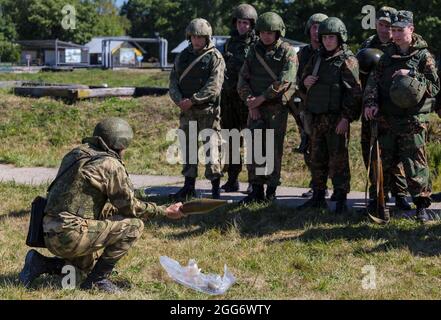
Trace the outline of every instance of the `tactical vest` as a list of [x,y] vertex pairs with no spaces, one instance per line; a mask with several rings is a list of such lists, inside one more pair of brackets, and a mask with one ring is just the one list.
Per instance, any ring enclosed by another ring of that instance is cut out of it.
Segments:
[[425,106],[425,97],[415,107],[406,109],[396,105],[391,101],[390,94],[390,88],[392,84],[392,76],[395,71],[402,69],[413,69],[423,74],[424,65],[421,65],[422,59],[427,49],[423,49],[410,56],[396,57],[392,57],[388,55],[382,60],[381,65],[383,73],[379,85],[379,93],[381,113],[388,116],[401,117],[406,117],[412,115],[422,114],[431,112],[429,105]]
[[[213,52],[205,55],[188,73],[182,80],[179,84],[179,87],[183,95],[183,98],[191,98],[193,94],[199,91],[204,87],[210,76],[211,72],[211,62],[215,53]],[[180,55],[179,60],[179,64],[177,67],[177,73],[179,78],[186,68],[199,56],[191,52],[186,48]]]
[[[327,60],[326,61],[323,56],[322,58],[318,74],[319,80],[308,90],[306,102],[307,109],[313,114],[336,113],[340,113],[343,93],[343,89],[341,71],[341,67],[348,56],[347,52]],[[313,57],[312,63],[313,69],[320,52]]]
[[[68,212],[74,215],[87,219],[99,219],[104,206],[108,200],[107,195],[96,188],[92,187],[88,181],[82,175],[80,169],[92,158],[98,157],[103,158],[108,157],[112,157],[109,153],[95,150],[86,145],[83,145],[74,149],[65,156],[60,167],[60,172],[64,171],[64,168],[68,168],[72,163],[77,162],[74,166],[65,173],[57,180],[48,194],[46,208],[45,210],[46,214],[56,215],[62,212]],[[89,155],[90,158],[79,160],[81,158]]]
[[225,44],[225,51],[224,55],[226,66],[225,76],[225,80],[223,84],[224,88],[229,90],[236,89],[237,84],[238,80],[238,75],[243,64],[250,47],[254,42],[254,33],[243,37],[236,35],[232,36]]
[[[254,51],[249,62],[249,68],[251,73],[250,82],[250,86],[254,96],[259,96],[263,94],[267,88],[273,84],[274,80],[268,73],[256,57],[255,53]],[[286,55],[287,51],[282,43],[273,51],[269,55],[265,50],[262,44],[258,43],[251,49],[257,51],[265,61],[275,75],[279,75],[283,71],[283,67],[286,61]]]

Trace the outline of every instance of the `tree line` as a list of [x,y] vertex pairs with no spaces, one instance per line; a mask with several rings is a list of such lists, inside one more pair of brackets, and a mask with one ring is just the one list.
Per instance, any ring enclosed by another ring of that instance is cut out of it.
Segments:
[[[118,9],[114,0],[0,0],[0,55],[1,61],[13,60],[18,58],[17,48],[12,43],[16,40],[58,39],[83,44],[95,36],[115,36],[128,35],[134,37],[155,37],[159,35],[167,39],[172,48],[184,39],[186,26],[192,18],[204,17],[212,24],[215,35],[227,35],[231,28],[231,13],[233,8],[244,1],[222,0],[128,0]],[[348,28],[350,45],[355,50],[374,30],[363,30],[361,22],[364,16],[362,9],[367,3],[378,9],[383,5],[413,11],[416,30],[428,42],[432,52],[438,55],[441,51],[441,33],[439,32],[441,25],[441,0],[422,1],[406,0],[371,1],[323,0],[259,0],[246,2],[255,6],[258,12],[274,11],[281,15],[285,22],[287,29],[286,37],[295,40],[307,42],[307,37],[304,33],[304,28],[307,18],[318,11],[342,19]],[[76,29],[63,29],[61,22],[63,18],[62,8],[67,4],[75,6]]]

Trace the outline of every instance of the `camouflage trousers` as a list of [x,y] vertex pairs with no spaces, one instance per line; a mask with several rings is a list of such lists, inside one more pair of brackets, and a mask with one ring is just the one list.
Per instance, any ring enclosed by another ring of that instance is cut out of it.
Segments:
[[396,118],[392,119],[381,118],[378,120],[379,132],[379,141],[383,166],[384,178],[384,185],[390,185],[391,173],[401,161],[403,165],[409,192],[413,199],[420,198],[429,198],[431,192],[429,182],[429,168],[427,160],[426,147],[427,129],[427,125],[424,121],[420,121],[419,116],[399,119]]
[[84,219],[66,212],[63,212],[56,216],[48,215],[44,217],[43,227],[45,234],[45,243],[49,251],[53,254],[64,259],[69,263],[79,269],[87,273],[91,271],[96,261],[100,258],[105,260],[110,263],[114,264],[121,259],[141,236],[144,228],[144,224],[140,219],[134,218],[126,218],[117,215],[109,219],[101,220]]
[[[386,195],[390,190],[393,196],[407,196],[407,183],[402,163],[400,163],[391,170],[390,184],[384,187]],[[366,168],[368,167],[369,161],[370,146],[371,140],[371,135],[370,122],[363,117],[362,116],[361,124],[361,145],[363,160]],[[370,199],[376,198],[376,188],[375,179],[371,170],[370,174],[369,179],[370,186],[369,187],[369,195]]]
[[[252,132],[253,153],[256,151],[254,147],[256,146],[256,130],[263,129],[262,131],[263,135],[261,143],[262,147],[262,155],[266,157],[273,157],[274,169],[270,172],[266,172],[266,174],[260,174],[258,170],[259,169],[263,171],[267,163],[258,163],[253,155],[252,159],[247,166],[248,171],[249,183],[277,187],[280,183],[284,141],[287,127],[287,121],[288,113],[287,108],[280,103],[276,102],[271,103],[265,103],[260,108],[261,118],[258,120],[248,120],[248,127]],[[274,134],[273,148],[267,147],[266,139],[267,131],[268,129],[273,130]]]
[[328,174],[332,181],[334,189],[336,195],[346,194],[350,192],[350,173],[349,162],[348,145],[350,133],[349,132],[345,135],[339,135],[335,132],[337,125],[341,119],[341,115],[324,114],[313,115],[312,122],[311,151],[311,169],[313,190],[322,191],[326,190]]
[[[201,109],[193,107],[189,110],[180,114],[180,129],[185,133],[185,141],[180,141],[181,148],[185,155],[182,173],[184,177],[197,178],[198,174],[198,164],[199,162],[198,149],[194,150],[191,149],[190,144],[198,146],[198,140],[199,134],[203,129],[212,129],[215,135],[205,136],[202,142],[207,148],[205,151],[205,155],[213,158],[205,163],[205,177],[211,181],[221,177],[222,177],[220,151],[221,144],[220,123],[220,107],[209,107]],[[197,125],[194,135],[191,134],[190,128],[195,126],[193,125]],[[210,150],[217,150],[218,156],[211,154]]]
[[[222,129],[227,129],[229,130],[236,129],[240,131],[247,127],[248,109],[244,102],[240,98],[236,90],[229,90],[223,89],[221,101],[221,125]],[[242,145],[238,148],[234,148],[232,141],[230,141],[228,150],[229,158],[224,166],[223,171],[228,173],[229,177],[236,180],[242,169],[243,160],[240,156],[240,151]],[[233,163],[234,155],[239,155],[240,163]]]

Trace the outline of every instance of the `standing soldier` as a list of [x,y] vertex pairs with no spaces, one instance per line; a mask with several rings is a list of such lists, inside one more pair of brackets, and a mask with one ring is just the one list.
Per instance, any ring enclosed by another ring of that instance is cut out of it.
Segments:
[[133,137],[133,130],[127,122],[119,118],[108,118],[97,124],[92,137],[83,139],[83,144],[69,152],[64,158],[56,178],[49,188],[43,221],[44,239],[47,249],[57,257],[46,257],[32,249],[27,254],[24,267],[19,276],[20,282],[27,287],[39,276],[46,273],[61,275],[62,268],[66,262],[87,273],[87,277],[81,285],[82,289],[96,288],[109,293],[117,293],[121,290],[108,279],[115,265],[128,251],[141,236],[144,228],[141,218],[146,218],[161,214],[174,219],[183,217],[181,210],[182,204],[176,204],[167,208],[150,203],[142,202],[135,198],[133,187],[122,161],[123,156]]
[[430,205],[429,169],[426,154],[426,142],[427,130],[426,117],[431,108],[424,105],[427,97],[435,97],[439,90],[440,83],[436,70],[434,59],[428,50],[428,45],[421,36],[414,33],[413,14],[409,11],[399,11],[392,21],[392,30],[393,44],[386,49],[377,67],[370,76],[364,94],[364,113],[366,118],[370,120],[376,119],[378,123],[378,131],[384,175],[385,185],[389,185],[391,172],[399,162],[403,163],[409,191],[417,208],[417,219],[423,223],[431,219],[426,210]]
[[[315,52],[319,50],[320,46],[320,43],[318,35],[318,27],[321,22],[328,18],[327,15],[320,13],[316,13],[309,18],[306,24],[305,33],[310,39],[310,44],[302,48],[298,53],[299,66],[297,74],[297,85],[300,83],[304,68],[307,63]],[[309,137],[312,124],[308,123],[309,119],[306,115],[305,105],[304,103],[305,97],[303,97],[302,101],[297,104],[297,108],[294,108],[296,116],[295,118],[299,131],[301,137],[301,141],[300,145],[297,149],[298,152],[303,153],[305,162],[309,170],[311,166],[310,159],[310,139]],[[311,189],[307,192],[303,193],[301,197],[312,197],[312,179],[310,185]],[[297,94],[292,97],[300,98],[301,94]],[[296,105],[291,98],[291,104],[295,106]]]
[[350,123],[360,117],[361,85],[359,78],[359,68],[357,60],[346,44],[348,37],[346,27],[340,19],[331,16],[320,24],[318,33],[322,48],[313,56],[305,67],[300,88],[307,97],[306,102],[306,108],[312,115],[311,158],[311,163],[313,187],[313,197],[298,208],[319,208],[328,209],[325,198],[326,183],[329,175],[332,179],[336,203],[336,213],[342,213],[347,210],[346,201],[350,188],[350,174],[348,148],[349,133]]
[[[215,47],[211,40],[212,32],[211,25],[204,19],[198,18],[191,21],[186,29],[186,36],[190,45],[176,57],[174,68],[170,75],[170,96],[174,103],[181,109],[180,120],[180,129],[184,131],[186,141],[181,141],[181,145],[185,158],[182,173],[185,178],[185,184],[177,193],[171,196],[177,200],[183,200],[195,196],[195,184],[197,176],[198,157],[196,149],[194,154],[189,154],[191,144],[197,144],[197,138],[190,136],[190,127],[197,125],[197,136],[201,130],[208,129],[214,130],[214,134],[206,138],[204,142],[205,146],[210,145],[210,151],[211,160],[206,162],[205,177],[212,182],[212,197],[216,199],[220,198],[220,178],[222,177],[220,159],[213,151],[219,151],[221,141],[220,134],[220,95],[224,79],[225,63],[221,54]],[[193,137],[196,141],[190,141]]]
[[[254,156],[248,168],[249,176],[249,181],[252,185],[252,192],[241,203],[272,201],[276,198],[276,190],[280,182],[281,167],[284,139],[286,131],[288,110],[286,104],[289,99],[286,94],[295,81],[298,64],[297,56],[291,45],[281,39],[285,34],[285,26],[281,17],[274,12],[266,12],[259,17],[256,24],[256,29],[259,34],[260,40],[248,51],[244,64],[241,69],[238,82],[238,94],[248,107],[249,113],[249,129],[274,130],[274,150],[267,150],[263,142],[264,153],[269,157],[274,156],[274,170],[266,175],[260,174],[257,169],[264,170],[265,164],[258,165]],[[266,183],[267,187],[265,197],[264,188]],[[256,145],[253,137],[253,147]]]
[[[367,48],[371,48],[381,50],[383,53],[392,42],[391,20],[397,13],[396,8],[387,7],[383,7],[377,12],[376,23],[376,34],[365,40],[361,46],[361,50]],[[400,163],[392,172],[390,179],[391,184],[385,186],[385,193],[387,196],[389,189],[395,198],[396,207],[402,210],[410,210],[411,206],[406,202],[407,184],[404,172],[403,165]],[[368,167],[369,159],[369,154],[371,137],[370,122],[363,117],[362,116],[361,139],[361,143],[363,159],[366,168]],[[372,199],[376,198],[376,183],[372,172],[369,177],[370,181],[369,197],[370,199],[369,207],[374,208],[377,202]],[[369,73],[360,71],[360,79],[364,90]],[[373,209],[368,210],[372,211]]]
[[[257,18],[257,13],[254,7],[248,4],[241,4],[234,9],[233,13],[231,38],[225,44],[224,56],[226,67],[225,80],[223,86],[221,104],[221,121],[223,129],[236,129],[239,131],[246,128],[248,116],[248,108],[240,98],[237,91],[237,86],[239,71],[242,66],[249,48],[258,40],[254,30]],[[242,161],[239,163],[233,163],[232,159],[234,159],[233,154],[238,154],[240,159],[240,149],[233,149],[231,143],[229,146],[229,161],[227,165],[228,173],[228,180],[221,188],[226,192],[235,192],[239,190],[239,186],[238,177],[242,169]]]

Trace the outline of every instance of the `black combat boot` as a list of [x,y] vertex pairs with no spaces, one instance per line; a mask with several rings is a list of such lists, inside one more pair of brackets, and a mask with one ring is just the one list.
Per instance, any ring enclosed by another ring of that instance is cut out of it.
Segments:
[[212,198],[215,199],[220,199],[220,178],[216,178],[216,179],[211,181],[212,187]]
[[242,165],[238,164],[240,165],[231,164],[228,168],[228,178],[227,182],[223,185],[221,187],[226,193],[235,192],[239,191],[239,187],[238,176],[240,172]]
[[336,208],[334,212],[334,213],[338,214],[342,214],[347,212],[348,211],[347,202],[347,194],[345,191],[341,190],[335,190],[334,195],[335,193]]
[[311,209],[311,208],[318,209],[322,209],[329,210],[329,208],[326,201],[325,196],[326,193],[325,190],[315,190],[314,189],[312,198],[307,201],[303,204],[297,207],[298,210]]
[[271,186],[267,186],[266,193],[265,201],[266,200],[268,202],[274,202],[272,201],[276,200],[276,193],[277,187]]
[[196,178],[189,177],[185,177],[185,181],[184,186],[176,193],[169,196],[176,201],[186,201],[190,199],[196,195],[195,186]]
[[431,199],[427,197],[418,197],[413,199],[413,201],[417,208],[416,209],[416,217],[417,221],[424,223],[434,220],[432,216],[433,215],[429,215],[426,209],[426,208],[430,207],[431,203]]
[[302,132],[301,136],[301,140],[300,145],[296,148],[293,150],[297,153],[304,154],[308,152],[309,146],[309,137],[306,133]]
[[86,290],[90,290],[94,288],[107,293],[112,294],[116,294],[122,292],[121,288],[120,288],[111,281],[108,278],[112,272],[113,268],[114,268],[115,264],[107,262],[100,258],[96,263],[93,269],[84,281],[80,286],[81,289]]
[[244,204],[248,204],[254,202],[261,203],[265,201],[264,186],[259,184],[253,184],[252,187],[252,192],[246,197],[239,202],[240,205]]
[[401,210],[408,211],[412,209],[411,205],[409,204],[404,196],[395,196],[395,207]]
[[63,267],[65,263],[63,259],[55,257],[46,257],[42,255],[37,251],[32,248],[27,254],[25,260],[25,264],[22,270],[19,274],[19,280],[22,285],[28,288],[34,280],[43,274],[53,274],[60,275]]

